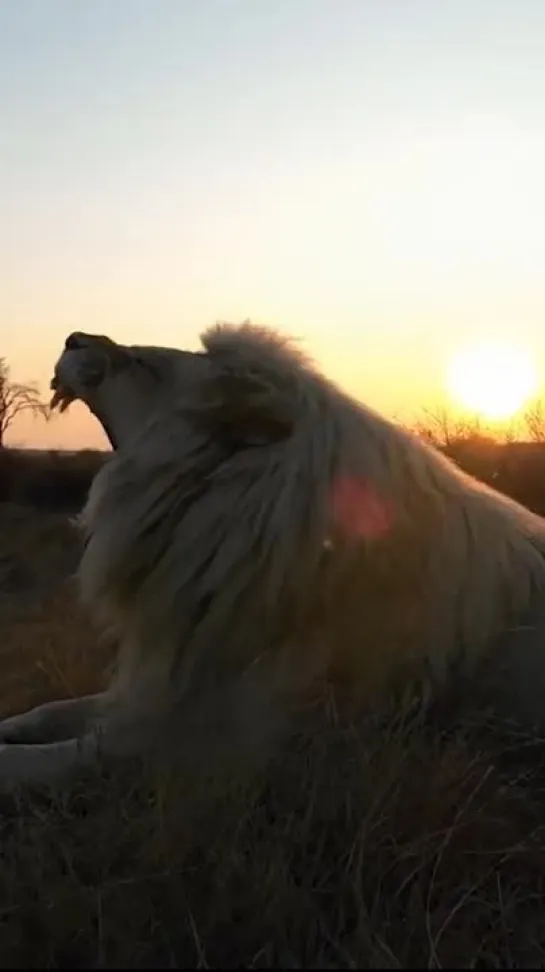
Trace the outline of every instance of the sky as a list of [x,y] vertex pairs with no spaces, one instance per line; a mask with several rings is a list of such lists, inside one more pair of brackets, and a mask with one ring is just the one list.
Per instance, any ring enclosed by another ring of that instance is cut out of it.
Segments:
[[[36,379],[45,392],[54,363],[70,330],[103,332],[120,341],[198,348],[199,333],[216,320],[252,319],[295,335],[328,374],[370,405],[395,415],[443,394],[445,365],[461,343],[496,335],[514,339],[532,352],[541,381],[545,382],[545,7],[543,0],[76,0],[0,0],[0,347],[17,379]],[[72,448],[103,444],[101,431],[82,406],[46,425],[22,420],[12,432],[11,442]]]

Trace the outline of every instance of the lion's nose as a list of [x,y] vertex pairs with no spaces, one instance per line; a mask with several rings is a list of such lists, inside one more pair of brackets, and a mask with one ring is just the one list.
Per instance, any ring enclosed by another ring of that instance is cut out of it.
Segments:
[[80,332],[72,332],[67,338],[65,342],[65,350],[77,350],[83,348],[86,344],[85,340],[85,336]]

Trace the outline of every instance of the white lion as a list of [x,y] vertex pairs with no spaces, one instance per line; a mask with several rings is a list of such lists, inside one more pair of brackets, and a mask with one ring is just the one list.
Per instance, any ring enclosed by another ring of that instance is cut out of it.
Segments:
[[0,722],[0,782],[53,781],[96,761],[99,750],[111,756],[139,753],[189,737],[195,753],[206,738],[213,753],[230,739],[248,756],[276,743],[294,706],[325,679],[341,679],[361,705],[407,690],[426,701],[460,675],[489,678],[498,711],[539,729],[545,683],[542,600],[545,583],[545,523],[526,509],[468,477],[432,448],[361,404],[324,378],[286,338],[246,323],[241,326],[219,325],[203,334],[203,352],[121,346],[106,338],[77,333],[70,335],[54,372],[54,403],[64,407],[76,397],[87,404],[109,435],[116,452],[95,478],[81,520],[86,542],[79,573],[82,597],[119,639],[119,669],[107,693],[49,704]]

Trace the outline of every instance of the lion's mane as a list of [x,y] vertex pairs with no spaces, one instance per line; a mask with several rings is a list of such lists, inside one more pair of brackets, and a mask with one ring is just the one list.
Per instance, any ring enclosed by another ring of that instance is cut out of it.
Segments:
[[[469,477],[431,447],[341,391],[321,374],[293,343],[270,331],[245,324],[238,327],[221,324],[205,332],[201,340],[211,365],[207,379],[173,402],[105,465],[94,481],[83,517],[86,546],[79,573],[83,595],[119,633],[121,644],[119,684],[148,693],[153,677],[162,679],[160,693],[175,702],[194,684],[204,684],[247,669],[257,660],[283,650],[296,664],[314,657],[320,669],[344,678],[364,696],[412,675],[429,684],[444,683],[457,662],[471,666],[485,654],[496,636],[522,617],[545,586],[545,525],[539,517]],[[369,537],[338,523],[333,514],[333,491],[341,476],[366,485],[391,513],[387,530]]]

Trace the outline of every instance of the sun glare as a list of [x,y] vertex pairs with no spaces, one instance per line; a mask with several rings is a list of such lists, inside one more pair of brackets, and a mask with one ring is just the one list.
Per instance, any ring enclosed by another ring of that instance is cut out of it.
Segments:
[[448,370],[447,381],[449,390],[459,404],[485,418],[492,420],[509,419],[525,404],[532,394],[537,383],[536,371],[530,354],[520,347],[492,342],[463,348],[451,360]]

